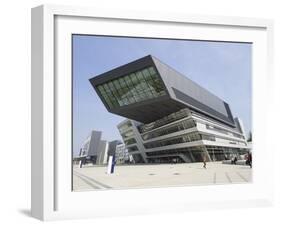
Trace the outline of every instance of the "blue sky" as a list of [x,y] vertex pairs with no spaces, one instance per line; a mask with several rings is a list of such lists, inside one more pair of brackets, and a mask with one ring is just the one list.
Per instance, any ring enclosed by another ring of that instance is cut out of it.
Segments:
[[212,42],[202,41],[172,40],[114,37],[92,36],[73,35],[73,141],[74,155],[78,152],[82,143],[92,130],[99,130],[103,132],[102,139],[108,140],[121,139],[120,135],[116,127],[124,118],[108,112],[89,82],[90,78],[144,56],[151,54],[219,97],[229,104],[234,116],[240,117],[243,121],[247,134],[251,127],[251,96],[252,92],[251,73],[251,53],[252,49],[251,44],[245,43]]

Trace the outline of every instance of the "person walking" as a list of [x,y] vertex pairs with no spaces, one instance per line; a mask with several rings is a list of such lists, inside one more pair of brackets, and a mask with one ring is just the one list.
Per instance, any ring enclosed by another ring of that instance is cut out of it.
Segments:
[[237,156],[235,156],[233,162],[234,165],[236,165],[238,158],[237,160]]
[[203,156],[203,168],[207,169],[206,168],[206,154],[203,154],[202,158]]
[[252,154],[253,153],[249,152],[248,157],[248,163],[250,167],[251,169],[252,167]]

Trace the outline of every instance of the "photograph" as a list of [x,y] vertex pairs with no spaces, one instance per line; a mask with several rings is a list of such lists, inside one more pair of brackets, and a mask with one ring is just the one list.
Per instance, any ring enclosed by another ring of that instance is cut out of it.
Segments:
[[160,188],[175,186],[205,186],[252,183],[252,160],[254,153],[252,149],[252,42],[240,42],[144,37],[111,36],[101,35],[72,34],[72,151],[72,191],[92,191],[114,189]]

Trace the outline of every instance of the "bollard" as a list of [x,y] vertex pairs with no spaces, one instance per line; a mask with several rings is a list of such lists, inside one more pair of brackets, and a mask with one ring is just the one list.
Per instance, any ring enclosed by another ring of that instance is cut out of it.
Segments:
[[113,174],[114,173],[115,161],[115,156],[109,156],[108,165],[107,170],[107,174]]

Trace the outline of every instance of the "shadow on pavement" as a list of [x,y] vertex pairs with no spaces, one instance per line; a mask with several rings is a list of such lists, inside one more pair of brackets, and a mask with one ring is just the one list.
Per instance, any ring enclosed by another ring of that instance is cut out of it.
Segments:
[[19,209],[18,212],[28,217],[31,217],[31,210],[29,209]]

